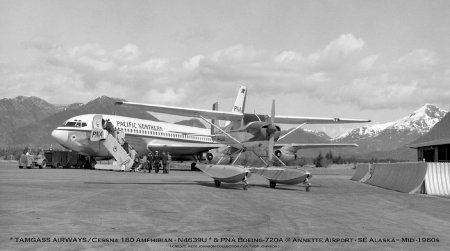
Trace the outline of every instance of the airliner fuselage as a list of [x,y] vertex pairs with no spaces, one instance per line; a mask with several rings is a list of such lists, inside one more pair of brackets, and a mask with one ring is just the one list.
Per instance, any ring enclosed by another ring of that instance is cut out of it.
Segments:
[[[125,133],[125,140],[139,153],[143,154],[149,151],[169,151],[172,157],[188,158],[205,151],[222,146],[214,141],[210,135],[210,130],[202,128],[181,125],[114,115],[102,115],[105,120],[110,120],[113,124],[116,130],[121,131]],[[93,126],[92,125],[93,118],[96,114],[86,114],[70,118],[52,132],[52,136],[64,147],[87,155],[102,158],[110,158],[112,157],[100,141],[91,141],[90,137]]]

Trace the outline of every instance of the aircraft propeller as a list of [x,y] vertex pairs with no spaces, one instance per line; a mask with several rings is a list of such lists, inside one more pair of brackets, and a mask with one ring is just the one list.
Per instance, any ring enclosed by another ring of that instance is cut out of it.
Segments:
[[[267,123],[260,128],[260,132],[264,139],[268,141],[267,154],[269,162],[271,162],[273,158],[274,152],[275,141],[277,141],[281,135],[281,131],[280,127],[275,124],[275,100],[272,100],[271,112],[268,123]],[[241,151],[235,161],[239,158],[241,152],[243,152],[247,150],[245,145],[237,139],[216,125],[210,122],[202,116],[200,116],[204,121],[208,123],[238,144],[234,147],[238,147]],[[268,167],[269,164],[264,161],[261,156],[257,155]],[[284,165],[284,163],[276,156],[274,157]]]
[[275,125],[274,121],[275,117],[275,100],[272,100],[271,114],[270,117],[270,124],[264,125],[261,129],[262,134],[267,138],[268,138],[268,160],[272,162],[272,157],[274,148],[275,140],[278,139],[281,133],[281,130],[279,126]]

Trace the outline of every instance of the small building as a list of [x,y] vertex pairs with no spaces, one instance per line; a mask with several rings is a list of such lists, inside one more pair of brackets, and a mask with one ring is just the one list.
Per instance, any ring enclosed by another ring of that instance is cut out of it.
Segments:
[[407,146],[418,150],[418,160],[424,160],[428,162],[450,162],[450,112],[440,120],[428,133],[416,140],[412,142]]

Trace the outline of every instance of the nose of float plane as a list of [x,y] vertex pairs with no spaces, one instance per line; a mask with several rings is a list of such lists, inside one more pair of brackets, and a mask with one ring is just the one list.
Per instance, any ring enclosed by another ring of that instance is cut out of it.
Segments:
[[66,142],[68,138],[68,132],[66,131],[58,130],[56,129],[52,131],[51,135],[58,143],[62,144]]

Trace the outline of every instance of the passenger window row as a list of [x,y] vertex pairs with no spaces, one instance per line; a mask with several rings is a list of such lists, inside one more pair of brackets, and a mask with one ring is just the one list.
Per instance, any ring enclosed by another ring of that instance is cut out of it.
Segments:
[[149,130],[136,129],[122,128],[116,128],[126,133],[133,133],[147,135],[161,136],[174,138],[187,139],[202,141],[208,142],[212,142],[212,138],[200,136],[186,135],[178,133],[161,132],[157,132]]

